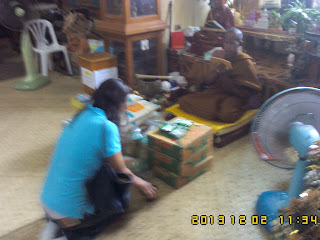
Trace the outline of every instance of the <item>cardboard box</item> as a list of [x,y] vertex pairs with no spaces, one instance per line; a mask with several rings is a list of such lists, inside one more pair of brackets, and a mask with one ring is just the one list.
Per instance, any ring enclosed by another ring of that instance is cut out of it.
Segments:
[[88,45],[89,43],[91,53],[98,52],[103,52],[105,50],[104,47],[104,41],[100,39],[101,40],[95,39],[88,39]]
[[[209,144],[212,144],[213,138],[212,128],[203,124],[193,123],[189,130],[182,138],[178,139],[171,139],[167,134],[163,132],[159,129],[156,129],[148,133],[148,146],[149,148],[162,153],[177,160],[182,161],[189,158],[196,153],[205,146]],[[175,118],[169,121],[169,122],[177,120]]]
[[101,83],[110,78],[118,78],[117,57],[109,53],[103,52],[97,52],[93,53],[83,54],[79,56],[80,62],[82,82],[84,86],[84,91],[89,94],[91,94],[99,87]]
[[193,171],[188,173],[188,175],[182,176],[180,176],[165,169],[158,166],[153,166],[153,170],[156,176],[165,182],[169,185],[177,189],[181,187],[194,179],[199,176],[208,171],[212,168],[213,157],[211,156],[197,164],[193,169]]
[[194,170],[191,170],[200,162],[204,160],[208,157],[211,156],[213,150],[212,148],[212,144],[209,144],[187,159],[183,159],[182,161],[177,160],[159,152],[153,150],[149,148],[148,151],[149,157],[148,155],[149,161],[153,166],[157,166],[165,169],[179,175],[187,175]]

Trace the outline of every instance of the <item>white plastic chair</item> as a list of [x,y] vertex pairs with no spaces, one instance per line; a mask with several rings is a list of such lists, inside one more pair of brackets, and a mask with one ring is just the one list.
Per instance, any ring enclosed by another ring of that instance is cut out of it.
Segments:
[[[51,54],[55,52],[63,52],[68,72],[72,75],[72,71],[69,56],[66,47],[58,43],[55,32],[52,25],[49,21],[42,19],[37,19],[26,22],[26,27],[32,34],[35,40],[35,47],[33,47],[33,50],[40,55],[41,65],[41,72],[43,76],[48,76],[48,65],[50,68],[52,70]],[[52,41],[50,44],[46,38],[46,33],[49,33]]]

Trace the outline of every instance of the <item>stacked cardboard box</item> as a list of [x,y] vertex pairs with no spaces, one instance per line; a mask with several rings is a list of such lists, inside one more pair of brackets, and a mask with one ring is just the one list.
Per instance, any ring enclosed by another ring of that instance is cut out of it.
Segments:
[[81,73],[82,81],[84,89],[84,92],[90,95],[99,87],[101,83],[110,78],[118,78],[117,58],[115,55],[105,52],[97,52],[95,53],[88,53],[79,55],[79,60],[81,69]]
[[[212,145],[212,128],[203,124],[193,123],[188,132],[180,139],[173,139],[159,129],[156,129],[148,133],[148,144],[149,160],[153,167],[155,175],[173,187],[177,188],[181,187],[195,178],[211,169],[213,160],[212,153],[213,146]],[[170,120],[174,121],[178,118]]]

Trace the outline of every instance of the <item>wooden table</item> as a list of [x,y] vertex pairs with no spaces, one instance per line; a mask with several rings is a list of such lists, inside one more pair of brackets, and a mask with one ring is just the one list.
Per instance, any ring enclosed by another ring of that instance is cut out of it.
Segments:
[[255,38],[267,40],[277,42],[294,42],[297,40],[298,36],[299,35],[293,35],[283,31],[268,30],[260,29],[245,27],[239,27],[239,28],[243,33],[244,36],[251,36]]
[[263,49],[266,51],[285,54],[289,45],[297,41],[299,35],[291,35],[286,32],[280,31],[259,29],[244,27],[239,27],[243,33],[244,45],[245,50],[256,49]]
[[263,89],[261,95],[261,99],[260,97],[261,103],[262,103],[268,99],[272,96],[284,90],[296,87],[311,87],[320,88],[320,83],[318,82],[307,82],[309,81],[298,83],[292,83],[285,81],[280,81],[276,79],[261,79],[263,84]]

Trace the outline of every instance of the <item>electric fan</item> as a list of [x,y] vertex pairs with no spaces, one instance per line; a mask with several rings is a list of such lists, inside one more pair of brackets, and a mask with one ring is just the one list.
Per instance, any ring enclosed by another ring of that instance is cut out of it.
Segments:
[[26,72],[26,76],[22,79],[14,84],[17,90],[34,90],[39,88],[49,83],[50,81],[48,77],[36,73],[36,69],[34,63],[31,40],[28,31],[25,29],[24,24],[27,21],[32,19],[32,1],[28,0],[0,0],[0,22],[6,27],[12,30],[17,31],[22,31],[20,42],[20,45],[25,67]]
[[251,134],[254,145],[261,159],[275,166],[286,169],[294,169],[291,183],[288,191],[270,191],[264,192],[259,196],[256,207],[258,216],[266,216],[267,220],[265,227],[268,231],[272,231],[272,226],[271,222],[278,219],[278,209],[289,206],[291,198],[298,198],[304,189],[303,178],[306,172],[306,165],[309,147],[317,142],[320,138],[318,132],[320,129],[320,90],[315,88],[303,87],[296,87],[280,92],[269,99],[262,105],[255,118],[251,126]]

